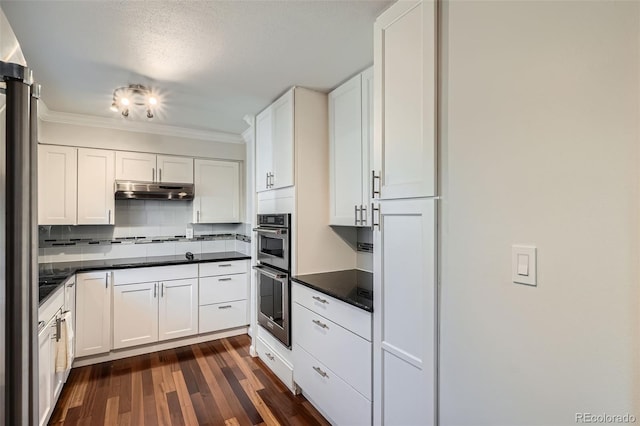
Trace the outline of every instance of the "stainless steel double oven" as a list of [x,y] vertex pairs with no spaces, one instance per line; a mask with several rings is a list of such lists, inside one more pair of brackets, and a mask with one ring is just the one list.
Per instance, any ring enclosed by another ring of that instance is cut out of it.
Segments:
[[257,271],[257,290],[258,298],[257,305],[258,311],[257,315],[258,323],[286,346],[290,347],[290,303],[291,235],[291,214],[260,214],[257,218],[258,227],[253,229],[257,234],[257,263],[254,267]]

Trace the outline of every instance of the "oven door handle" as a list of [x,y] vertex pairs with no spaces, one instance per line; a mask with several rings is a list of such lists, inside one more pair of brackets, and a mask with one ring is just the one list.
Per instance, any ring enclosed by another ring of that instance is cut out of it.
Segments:
[[287,278],[287,274],[280,274],[271,272],[264,267],[265,266],[256,265],[252,268],[267,276],[273,279],[277,280],[281,280],[285,278]]
[[278,235],[287,234],[287,230],[285,229],[279,229],[259,228],[253,228],[253,231],[260,233],[264,233]]

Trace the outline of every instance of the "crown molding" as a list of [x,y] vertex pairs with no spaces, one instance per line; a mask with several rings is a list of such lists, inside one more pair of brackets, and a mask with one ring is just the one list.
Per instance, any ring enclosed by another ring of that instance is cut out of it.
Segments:
[[45,122],[85,126],[134,132],[186,138],[227,143],[245,144],[245,140],[241,135],[232,133],[207,130],[201,130],[161,124],[132,121],[126,121],[119,119],[55,111],[50,110],[41,100],[39,103],[38,115],[41,120]]

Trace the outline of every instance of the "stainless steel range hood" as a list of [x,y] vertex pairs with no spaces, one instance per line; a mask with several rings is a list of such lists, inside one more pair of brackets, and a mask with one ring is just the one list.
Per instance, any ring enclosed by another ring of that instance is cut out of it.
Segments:
[[159,183],[143,182],[121,181],[116,181],[115,188],[115,199],[122,199],[160,200],[174,200],[183,201],[193,200],[194,196],[194,184],[172,183]]

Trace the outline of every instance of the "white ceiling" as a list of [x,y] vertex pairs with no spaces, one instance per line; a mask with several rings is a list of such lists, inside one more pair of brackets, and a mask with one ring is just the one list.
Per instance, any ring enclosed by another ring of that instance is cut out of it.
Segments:
[[43,86],[43,99],[50,110],[110,117],[119,115],[109,111],[113,89],[133,82],[150,85],[163,94],[163,112],[153,122],[183,127],[239,133],[248,127],[241,118],[246,114],[255,115],[293,84],[328,91],[373,62],[373,20],[392,2],[388,0],[332,1],[23,1],[0,2],[20,42],[25,56],[37,79]]

